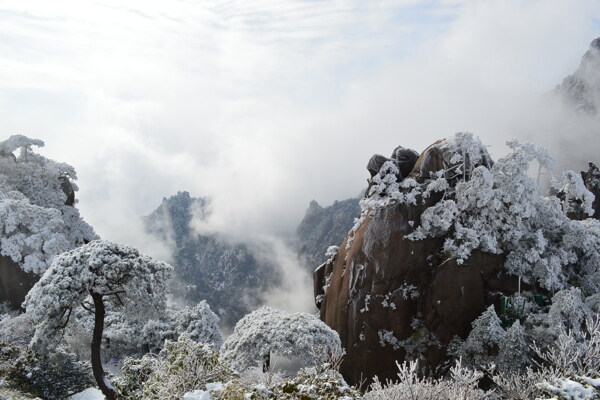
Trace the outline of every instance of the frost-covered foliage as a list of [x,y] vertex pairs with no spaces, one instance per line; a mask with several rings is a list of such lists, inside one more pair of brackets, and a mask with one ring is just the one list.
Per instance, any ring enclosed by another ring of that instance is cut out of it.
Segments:
[[219,319],[217,315],[211,311],[210,307],[206,301],[202,301],[193,307],[185,307],[177,310],[173,313],[172,318],[177,335],[184,335],[197,342],[209,344],[218,350],[222,344],[222,338],[219,329]]
[[206,384],[206,390],[195,390],[187,394],[183,399],[196,400],[278,400],[324,400],[328,399],[347,400],[357,400],[361,398],[360,393],[355,389],[349,386],[337,370],[330,368],[306,368],[300,370],[296,376],[275,382],[260,383],[244,381],[236,378],[224,383],[221,382]]
[[61,400],[92,385],[93,381],[90,369],[88,364],[76,360],[72,354],[61,352],[46,356],[40,356],[26,346],[21,346],[0,342],[0,380],[7,386],[46,400]]
[[383,384],[376,378],[370,390],[362,399],[367,400],[435,400],[448,399],[481,400],[489,398],[490,394],[477,388],[479,380],[483,377],[483,373],[464,368],[459,361],[450,371],[449,379],[436,379],[420,377],[418,373],[418,361],[412,361],[397,365],[399,370],[398,374],[399,382],[388,382]]
[[[202,301],[194,307],[180,307],[171,306],[147,320],[143,319],[133,319],[118,311],[108,312],[105,319],[103,363],[119,364],[126,357],[141,357],[148,352],[157,353],[162,350],[165,340],[177,340],[182,334],[194,341],[210,345],[217,350],[221,347],[223,341],[219,329],[219,319],[206,302]],[[89,332],[93,329],[94,319],[92,315],[84,310],[76,310],[72,315],[73,323],[65,330],[65,337],[71,349],[81,358],[89,358],[90,340]]]
[[598,385],[600,381],[600,314],[592,320],[588,320],[585,329],[579,332],[569,331],[562,331],[556,340],[544,350],[532,345],[533,358],[537,361],[531,366],[527,366],[524,370],[511,373],[496,373],[492,371],[491,375],[498,392],[508,399],[525,400],[544,397],[548,395],[561,399],[595,399],[600,397],[600,389]]
[[553,327],[557,333],[562,330],[580,332],[587,320],[593,317],[591,310],[586,306],[580,289],[575,287],[570,288],[559,292],[553,296],[552,301],[548,314],[549,325]]
[[326,399],[352,400],[360,398],[359,393],[348,385],[343,378],[340,373],[333,369],[328,369],[320,371],[314,368],[307,368],[299,371],[295,378],[288,380],[272,389],[269,399],[277,399],[286,400],[305,399],[309,400]]
[[[33,152],[31,146],[43,146],[43,141],[29,139],[23,136],[18,135],[0,143],[0,149],[4,149],[0,156],[0,182],[5,191],[18,191],[24,194],[32,203],[43,207],[61,209],[69,199],[62,187],[65,181],[72,184],[74,190],[78,189],[70,182],[77,179],[74,168],[67,164],[53,161]],[[12,155],[17,149],[21,149],[18,156]]]
[[347,385],[342,376],[329,364],[321,365],[317,368],[301,369],[295,377],[285,379],[271,371],[253,375],[255,379],[250,379],[246,376],[241,377],[233,372],[214,349],[207,345],[194,342],[183,335],[177,342],[167,341],[164,349],[158,356],[149,354],[140,359],[126,359],[122,371],[122,375],[115,383],[119,391],[120,397],[126,400],[199,399],[222,400],[293,400],[302,399],[306,400],[329,399],[352,400],[360,398],[359,393]]
[[[0,142],[0,154],[7,155],[14,152],[19,149],[27,153],[31,152],[31,147],[33,146],[42,147],[46,144],[41,140],[35,139],[30,139],[23,135],[14,135],[5,141]],[[27,154],[24,155],[27,157]]]
[[506,332],[502,327],[501,322],[496,313],[492,305],[486,310],[472,323],[472,329],[464,343],[459,354],[467,365],[472,366],[484,366],[489,364],[494,361],[501,344],[505,340]]
[[14,313],[16,314],[10,314],[0,315],[0,342],[8,343],[23,346],[28,344],[32,339],[35,328],[31,319],[26,313],[20,314]]
[[[449,347],[448,353],[463,360],[465,364],[472,368],[484,370],[493,365],[496,372],[506,375],[523,376],[527,369],[540,367],[540,359],[546,360],[545,364],[556,365],[567,362],[555,360],[553,355],[558,347],[562,350],[562,356],[569,354],[572,362],[587,363],[591,356],[583,356],[584,353],[591,354],[600,350],[595,348],[599,343],[597,322],[598,314],[590,308],[589,302],[582,298],[580,289],[572,288],[556,293],[550,306],[540,307],[531,303],[528,297],[521,297],[524,313],[516,316],[517,320],[500,320],[492,305],[474,321],[472,330],[464,341],[455,339]],[[565,376],[589,375],[593,368],[573,367],[567,368],[563,365],[556,375]]]
[[59,342],[62,331],[67,324],[74,308],[92,309],[93,304],[89,296],[95,293],[108,299],[107,309],[123,309],[123,315],[132,320],[143,320],[154,314],[164,312],[166,300],[166,284],[171,268],[168,264],[154,260],[130,247],[106,241],[97,240],[55,257],[51,266],[28,294],[24,306],[37,328],[31,344],[40,349],[49,348]]
[[594,214],[593,205],[595,198],[594,194],[589,191],[584,182],[581,175],[572,171],[568,171],[563,174],[561,181],[553,181],[553,187],[559,191],[563,198],[563,208],[566,213],[571,214],[576,214],[576,219],[580,219],[584,216],[581,214],[586,214],[590,216]]
[[553,398],[564,400],[591,400],[598,399],[600,394],[600,379],[593,379],[585,377],[578,377],[577,381],[567,378],[557,378],[552,380],[551,382],[545,381],[536,385],[539,388],[543,391],[553,396]]
[[221,360],[217,351],[209,345],[196,342],[182,335],[178,341],[166,341],[163,351],[157,356],[150,354],[146,355],[140,360],[128,359],[124,365],[121,378],[117,380],[116,385],[122,396],[127,399],[144,400],[181,399],[185,393],[198,389],[204,388],[207,383],[216,382],[226,382],[234,377],[233,373],[226,363]]
[[325,361],[333,354],[341,354],[341,344],[338,334],[315,316],[311,314],[301,313],[287,313],[267,307],[263,307],[247,315],[237,323],[234,332],[224,343],[221,351],[224,360],[228,362],[234,369],[241,371],[250,367],[262,366],[269,358],[271,353],[278,354],[284,357],[299,357],[310,365],[317,365]]
[[50,264],[54,256],[68,250],[74,248],[64,233],[66,231],[65,224],[60,211],[53,208],[46,208],[31,204],[27,198],[19,192],[13,191],[7,193],[6,197],[0,200],[0,255],[7,256],[20,265],[25,272],[31,272],[40,275],[45,271]]
[[[339,372],[334,370],[318,371],[311,368],[300,370],[296,377],[284,381],[278,384],[267,386],[259,384],[247,385],[236,379],[220,385],[207,386],[207,391],[197,391],[194,397],[189,399],[234,400],[323,400],[328,399],[351,400],[360,399],[359,392],[348,386]],[[209,396],[211,397],[197,397],[201,395]]]
[[526,331],[518,319],[507,330],[503,340],[499,343],[498,356],[496,361],[498,368],[498,370],[504,373],[512,373],[521,371],[527,366],[531,364],[530,351],[530,347],[526,335]]
[[153,354],[148,354],[140,358],[126,358],[121,368],[121,376],[114,381],[114,385],[117,389],[120,397],[129,400],[143,400],[143,384],[147,381],[154,371],[158,369],[161,362],[159,358]]
[[[550,168],[551,160],[545,149],[513,141],[508,144],[512,152],[499,160],[491,167],[479,166],[473,169],[468,180],[458,182],[453,191],[447,191],[444,199],[428,209],[422,214],[420,227],[408,237],[416,240],[431,236],[445,236],[444,251],[451,257],[456,258],[459,264],[464,262],[475,249],[494,254],[506,253],[505,269],[508,273],[521,276],[524,282],[539,285],[548,290],[560,290],[569,286],[568,282],[577,279],[587,295],[600,290],[600,222],[595,220],[573,221],[567,217],[558,198],[540,196],[535,180],[527,175],[530,163],[536,159],[543,168]],[[593,196],[583,185],[564,185],[570,196],[581,200],[587,206]],[[580,183],[573,174],[569,174],[571,181]]]
[[[596,220],[573,221],[568,217],[575,203],[587,214],[592,214],[593,195],[586,187],[580,175],[570,172],[566,173],[559,185],[563,195],[563,202],[556,197],[545,197],[540,194],[536,181],[528,175],[531,163],[537,161],[541,168],[550,169],[553,161],[545,149],[515,141],[508,142],[511,152],[493,164],[483,143],[468,133],[460,133],[435,145],[425,153],[430,158],[437,158],[429,164],[425,159],[422,165],[439,166],[440,171],[421,171],[423,175],[398,182],[396,178],[397,168],[393,163],[384,164],[378,174],[373,177],[373,183],[368,197],[361,201],[362,212],[349,234],[347,246],[351,246],[353,234],[367,217],[377,209],[391,204],[428,205],[421,216],[420,226],[407,237],[416,241],[429,237],[444,237],[443,251],[462,265],[475,250],[496,254],[506,254],[505,271],[523,278],[523,282],[538,285],[549,291],[565,289],[576,280],[586,296],[600,291],[600,222]],[[432,203],[432,193],[439,193],[441,198]]]
[[[11,257],[23,270],[41,275],[49,266],[53,256],[82,244],[87,241],[98,239],[93,229],[80,218],[78,210],[73,206],[74,194],[77,188],[73,181],[77,179],[74,169],[67,164],[55,162],[33,152],[31,146],[44,146],[42,141],[16,135],[0,143],[0,190],[3,194],[0,198],[0,254]],[[12,153],[20,149],[18,157]]]
[[423,355],[430,346],[442,347],[437,337],[425,327],[422,320],[415,318],[410,325],[413,330],[412,335],[402,340],[395,337],[394,332],[387,330],[382,330],[378,331],[379,343],[382,347],[388,346],[395,350],[403,349],[405,352],[405,359],[411,361],[421,359],[425,359]]
[[[465,181],[469,180],[474,169],[479,166],[492,167],[493,163],[486,148],[480,140],[468,132],[459,132],[452,137],[448,138],[440,143],[439,148],[442,154],[444,166],[444,177],[447,181],[452,182],[459,180]],[[438,181],[437,186],[444,183]]]

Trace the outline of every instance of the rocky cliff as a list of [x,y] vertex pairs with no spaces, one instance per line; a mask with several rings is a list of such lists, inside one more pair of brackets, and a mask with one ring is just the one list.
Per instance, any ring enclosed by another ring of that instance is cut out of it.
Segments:
[[[465,338],[470,332],[472,322],[492,304],[502,316],[501,299],[519,292],[545,297],[552,291],[567,288],[567,281],[597,282],[582,290],[588,295],[598,292],[598,265],[583,273],[583,267],[596,259],[598,251],[576,243],[578,237],[587,237],[598,243],[598,232],[584,223],[571,223],[558,200],[540,197],[534,181],[527,176],[529,162],[536,159],[544,166],[547,160],[543,149],[512,143],[512,153],[494,164],[484,146],[469,134],[459,134],[453,138],[435,143],[420,155],[408,177],[403,177],[395,165],[386,162],[372,179],[368,196],[361,201],[361,217],[329,260],[316,269],[314,274],[315,296],[322,320],[338,332],[347,353],[340,370],[349,382],[357,383],[363,378],[395,379],[396,361],[420,359],[422,367],[433,373],[448,360],[448,346],[454,338]],[[577,254],[579,258],[567,260],[566,254]],[[551,263],[562,257],[564,261],[559,266]],[[542,249],[536,241],[543,241]]]

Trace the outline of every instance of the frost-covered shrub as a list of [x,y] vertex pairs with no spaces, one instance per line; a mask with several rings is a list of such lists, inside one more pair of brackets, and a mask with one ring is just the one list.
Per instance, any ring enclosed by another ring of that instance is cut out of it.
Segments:
[[563,203],[563,210],[569,215],[573,215],[577,219],[582,219],[584,215],[590,216],[594,214],[593,203],[595,198],[594,194],[589,191],[585,184],[581,175],[572,171],[568,171],[563,174],[561,181],[554,180],[553,185],[554,188],[559,191],[559,196],[562,197]]
[[360,398],[359,393],[347,384],[340,373],[332,369],[328,369],[320,371],[314,368],[308,368],[300,370],[295,378],[288,380],[273,388],[270,395],[270,399],[292,400],[301,399],[311,400],[324,399],[330,399],[351,400]]
[[296,376],[273,384],[253,383],[245,382],[239,379],[234,379],[227,382],[214,385],[206,385],[206,391],[200,390],[190,393],[189,399],[206,399],[200,396],[210,395],[210,400],[324,400],[329,399],[350,400],[361,399],[360,393],[355,389],[347,385],[340,373],[330,368],[319,369],[313,368],[306,368],[299,371]]
[[65,225],[60,211],[53,208],[46,208],[31,204],[21,193],[12,191],[4,199],[0,199],[0,255],[7,256],[20,265],[25,272],[31,272],[40,275],[48,268],[54,256],[74,247],[69,241],[65,234]]
[[172,318],[176,335],[185,335],[196,342],[209,344],[218,350],[221,346],[223,342],[219,329],[219,318],[211,309],[207,302],[203,300],[193,307],[184,307],[173,311]]
[[552,298],[552,303],[549,310],[548,315],[550,326],[554,327],[557,331],[569,331],[580,332],[586,321],[592,318],[591,310],[586,306],[580,288],[572,287],[558,292]]
[[499,344],[498,356],[496,362],[499,371],[506,373],[513,373],[523,371],[525,367],[531,364],[530,353],[530,347],[527,339],[525,330],[517,319],[509,329],[507,329],[503,339]]
[[9,314],[0,319],[0,342],[9,343],[22,346],[29,344],[33,336],[35,329],[32,321],[27,314]]
[[65,399],[69,396],[93,385],[93,380],[90,369],[89,364],[77,361],[71,353],[57,352],[48,356],[40,356],[27,347],[0,343],[0,377],[8,386],[47,400],[58,400]]
[[479,380],[483,377],[483,373],[464,368],[459,361],[450,371],[449,379],[435,379],[418,376],[418,361],[412,361],[397,365],[399,370],[398,374],[399,382],[389,381],[383,385],[377,378],[363,398],[365,400],[436,400],[449,399],[480,400],[489,398],[489,394],[477,388]]
[[542,349],[536,345],[532,345],[532,358],[535,362],[521,371],[514,371],[510,373],[505,373],[501,371],[492,371],[491,376],[498,391],[506,398],[510,399],[525,400],[539,398],[545,393],[562,398],[568,398],[564,391],[568,387],[572,388],[574,394],[580,389],[588,392],[592,391],[595,396],[599,396],[598,389],[592,389],[593,382],[600,382],[600,316],[596,315],[594,319],[587,320],[584,330],[578,331],[562,331],[554,342]]
[[385,330],[378,330],[379,344],[383,347],[389,346],[394,350],[403,349],[405,352],[405,360],[413,360],[424,359],[424,354],[428,348],[434,346],[440,348],[441,344],[437,336],[428,330],[424,325],[422,320],[418,318],[414,318],[411,324],[413,332],[410,336],[404,339],[399,339],[395,336],[393,331]]
[[502,328],[500,319],[499,319],[492,305],[486,310],[472,323],[472,329],[467,338],[461,346],[456,355],[462,357],[464,363],[470,367],[481,368],[495,361],[501,344],[504,340],[506,336],[506,331]]
[[129,367],[123,371],[123,377],[119,382],[118,387],[139,387],[139,382],[147,375],[147,379],[142,386],[142,399],[146,400],[171,398],[180,399],[186,393],[198,389],[203,389],[207,383],[216,382],[226,382],[234,378],[233,372],[220,358],[218,352],[209,345],[195,342],[183,335],[178,341],[169,341],[165,343],[164,349],[154,361],[149,361],[156,356],[146,355],[138,366],[142,366],[142,371],[134,364],[126,362]]
[[[593,312],[582,298],[580,289],[572,288],[555,293],[552,306],[522,316],[523,324],[518,319],[504,329],[492,305],[471,324],[473,328],[465,341],[455,339],[447,352],[455,357],[461,357],[465,364],[475,369],[484,370],[493,365],[497,373],[510,374],[521,374],[528,366],[538,370],[541,364],[552,365],[554,369],[559,368],[558,376],[575,376],[588,374],[580,367],[567,367],[565,356],[575,363],[594,358],[586,354],[600,353],[600,349],[593,350],[600,342],[597,338],[600,334]],[[554,354],[560,348],[560,357]],[[600,368],[600,357],[596,366]]]
[[271,352],[285,357],[299,357],[306,363],[310,365],[318,365],[326,361],[333,354],[342,353],[339,335],[314,315],[303,313],[287,313],[267,307],[262,307],[247,315],[237,323],[233,333],[225,342],[221,350],[223,359],[231,365],[235,370],[242,371],[250,367],[261,366],[269,361]]
[[536,385],[540,389],[544,392],[553,396],[552,399],[569,400],[592,400],[600,398],[600,379],[593,379],[585,377],[579,377],[575,380],[567,378],[557,378],[552,380],[551,382],[545,381]]
[[143,384],[147,381],[154,371],[158,369],[161,361],[155,354],[147,354],[140,358],[126,358],[121,369],[121,376],[115,380],[114,385],[116,387],[120,397],[129,400],[144,400],[143,395]]

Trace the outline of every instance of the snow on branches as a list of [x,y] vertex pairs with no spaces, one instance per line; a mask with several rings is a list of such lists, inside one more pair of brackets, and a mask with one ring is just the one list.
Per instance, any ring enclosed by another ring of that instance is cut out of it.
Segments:
[[15,152],[16,150],[20,149],[25,152],[31,151],[31,146],[44,147],[44,142],[40,140],[36,139],[31,139],[23,135],[14,135],[5,141],[0,142],[0,153],[3,153],[4,155]]
[[318,365],[326,361],[330,356],[342,354],[341,344],[338,334],[315,316],[307,313],[287,313],[267,307],[263,307],[247,315],[237,323],[233,333],[225,342],[221,350],[222,356],[234,369],[241,371],[247,368],[261,366],[274,353],[286,357],[299,357],[312,365]]
[[28,199],[19,192],[14,191],[8,193],[4,199],[0,199],[0,255],[7,256],[20,265],[25,272],[31,272],[40,275],[48,268],[54,256],[68,250],[72,247],[64,233],[64,221],[60,212],[52,208],[45,208],[31,204]]
[[[408,238],[415,240],[431,237],[444,237],[444,251],[461,265],[475,249],[494,254],[506,253],[505,269],[508,273],[522,277],[525,282],[538,284],[548,290],[560,290],[566,288],[569,280],[575,277],[582,283],[582,289],[588,294],[600,291],[600,222],[595,220],[575,221],[567,218],[568,206],[564,209],[558,197],[545,197],[540,194],[535,180],[528,175],[530,163],[536,160],[542,168],[550,168],[552,161],[546,150],[532,145],[512,141],[507,144],[513,151],[493,164],[475,166],[467,175],[468,179],[458,181],[452,189],[447,189],[442,199],[423,212],[420,225]],[[565,174],[562,187],[568,200],[578,200],[589,214],[593,196],[585,187],[576,173]],[[425,187],[437,182],[439,177],[421,184]],[[455,162],[460,157],[446,156]],[[470,150],[461,154],[471,154]]]
[[51,266],[27,295],[24,306],[37,327],[32,343],[39,348],[46,348],[56,342],[67,323],[74,308],[82,308],[92,311],[94,307],[90,298],[94,293],[107,298],[109,309],[124,307],[124,315],[129,318],[143,320],[150,315],[164,310],[166,302],[166,284],[171,268],[168,264],[154,260],[130,247],[106,241],[98,240],[61,254],[55,258]]
[[[53,257],[60,253],[97,238],[92,228],[80,218],[78,210],[74,207],[74,192],[77,188],[73,181],[77,178],[74,168],[67,164],[55,162],[33,152],[31,146],[44,146],[42,140],[30,139],[21,135],[15,135],[0,143],[0,225],[2,237],[1,254],[11,257],[25,272],[33,272],[40,275],[48,268]],[[13,152],[19,149],[20,153],[16,156]]]

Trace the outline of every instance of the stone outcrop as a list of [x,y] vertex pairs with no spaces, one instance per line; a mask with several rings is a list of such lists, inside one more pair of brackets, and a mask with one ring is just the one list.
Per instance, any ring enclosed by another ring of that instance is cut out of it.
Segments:
[[[422,359],[421,366],[434,371],[448,360],[446,347],[455,336],[465,338],[470,331],[472,321],[491,304],[499,305],[502,294],[512,294],[518,290],[517,278],[502,274],[504,256],[483,253],[475,251],[465,264],[459,266],[454,259],[445,259],[443,251],[443,238],[428,238],[420,240],[411,240],[405,237],[415,230],[425,209],[437,203],[443,195],[439,193],[425,200],[421,198],[413,205],[394,203],[378,208],[367,216],[357,230],[344,239],[336,256],[318,268],[314,274],[314,288],[321,319],[338,332],[347,353],[341,367],[341,372],[349,383],[356,384],[364,378],[369,380],[376,375],[381,379],[396,378],[396,361],[418,358]],[[419,180],[447,165],[446,155],[435,143],[420,155],[409,177]],[[491,165],[491,160],[484,160],[484,164]]]

